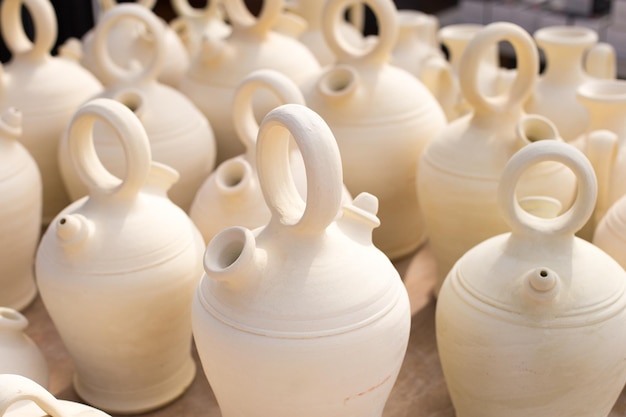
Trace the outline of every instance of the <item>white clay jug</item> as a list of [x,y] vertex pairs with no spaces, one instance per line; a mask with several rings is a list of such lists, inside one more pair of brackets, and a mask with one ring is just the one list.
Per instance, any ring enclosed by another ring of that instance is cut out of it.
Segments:
[[40,235],[42,219],[42,182],[37,164],[30,154],[19,141],[22,135],[22,114],[17,109],[9,108],[0,114],[0,194],[2,198],[0,210],[0,306],[21,310],[30,304],[37,294],[34,272],[34,258]]
[[[102,409],[125,414],[140,413],[160,407],[180,396],[191,383],[195,374],[195,365],[191,355],[191,301],[202,272],[202,256],[204,245],[200,234],[186,214],[166,197],[167,190],[177,179],[176,172],[164,165],[151,161],[149,140],[141,123],[130,109],[117,101],[101,98],[86,103],[75,115],[69,129],[69,147],[71,159],[89,190],[89,195],[73,203],[61,212],[46,230],[37,253],[36,276],[42,300],[74,363],[74,389],[84,401]],[[121,180],[108,172],[99,160],[92,143],[92,130],[96,122],[108,124],[121,142],[125,150],[126,176]]]
[[172,29],[178,34],[192,59],[199,53],[201,44],[203,37],[222,39],[227,37],[231,32],[231,27],[225,22],[220,3],[221,0],[208,0],[206,5],[202,8],[193,7],[188,0],[171,0],[171,4],[178,17],[172,20],[169,24]]
[[42,386],[47,387],[49,382],[49,375],[48,366],[45,358],[40,350],[33,340],[24,332],[30,322],[18,311],[7,307],[0,307],[0,374],[15,374],[23,376],[33,380]]
[[327,42],[338,57],[337,63],[325,68],[322,72],[301,85],[308,106],[322,116],[332,129],[341,151],[345,183],[352,196],[364,191],[376,195],[379,201],[379,215],[382,226],[374,230],[374,244],[392,259],[409,254],[421,245],[426,238],[418,203],[418,195],[414,186],[419,157],[429,141],[447,125],[445,115],[436,100],[423,84],[408,72],[389,64],[391,54],[397,31],[396,9],[392,0],[368,0],[363,2],[372,9],[379,23],[379,34],[376,45],[365,53],[353,47],[341,35],[337,24],[350,2],[346,0],[328,0],[324,12],[323,27]]
[[[263,195],[272,214],[268,225],[253,231],[239,226],[221,231],[208,245],[204,260],[206,273],[197,290],[193,305],[194,337],[205,373],[221,409],[222,416],[280,417],[347,416],[380,417],[403,360],[410,330],[410,310],[406,290],[397,272],[387,257],[371,243],[372,229],[378,226],[376,197],[366,193],[358,195],[353,203],[342,207],[341,162],[337,145],[329,128],[317,114],[302,105],[288,104],[271,111],[261,124],[257,145],[257,167]],[[293,185],[287,155],[290,134],[294,138],[304,159],[308,184],[306,204]]]
[[[223,5],[232,27],[232,33],[225,39],[205,38],[200,52],[183,78],[179,89],[192,100],[208,119],[214,130],[217,146],[217,162],[219,163],[245,152],[243,144],[238,140],[232,118],[232,109],[235,92],[238,85],[248,74],[257,69],[273,69],[286,75],[297,84],[309,76],[319,71],[319,65],[312,53],[298,41],[288,36],[277,33],[272,29],[282,10],[284,0],[266,0],[258,17],[254,17],[247,8],[243,0],[223,0]],[[255,99],[255,113],[259,119],[277,105],[275,98],[268,94]]]
[[[555,139],[560,140],[557,129],[547,118],[534,115],[524,115],[523,104],[531,92],[537,77],[538,55],[532,39],[524,29],[511,23],[499,22],[484,27],[471,41],[463,55],[460,68],[462,91],[473,111],[449,124],[441,134],[432,140],[424,152],[419,165],[417,187],[430,245],[437,261],[438,289],[453,265],[466,251],[487,238],[508,231],[508,226],[498,209],[496,191],[503,170],[510,157],[519,149],[534,141]],[[508,94],[494,97],[484,95],[479,89],[482,56],[500,41],[509,41],[514,48],[517,60],[516,77]],[[518,191],[520,196],[548,195],[559,200],[564,208],[568,208],[575,194],[575,176],[561,164],[538,164],[530,170],[521,183]]]
[[[117,100],[132,109],[142,122],[150,140],[153,160],[167,165],[178,171],[180,178],[168,193],[169,197],[185,211],[189,210],[196,192],[215,166],[216,148],[213,132],[206,118],[184,94],[156,80],[166,58],[162,26],[156,17],[146,8],[136,4],[122,4],[106,12],[102,17],[94,33],[93,44],[96,60],[95,64],[110,82],[98,96]],[[116,65],[108,53],[111,48],[109,35],[111,28],[121,22],[130,20],[143,22],[152,37],[153,60],[138,72],[128,71]],[[99,124],[94,131],[94,145],[101,161],[109,171],[118,176],[123,176],[125,168],[124,149],[109,129]],[[71,199],[75,200],[87,194],[87,185],[81,180],[75,167],[70,160],[66,131],[61,141],[59,156],[63,179]]]
[[40,417],[44,416],[53,417],[110,417],[110,416],[96,409],[80,403],[62,400],[57,399],[41,385],[31,379],[20,375],[10,374],[0,374],[0,417]]
[[[71,116],[85,100],[101,91],[102,87],[98,80],[75,61],[62,56],[53,57],[49,54],[57,38],[57,22],[52,4],[47,0],[3,0],[0,7],[1,16],[0,29],[3,38],[12,55],[11,61],[0,67],[0,113],[11,107],[17,108],[22,113],[23,123],[22,135],[20,141],[36,161],[42,177],[43,185],[43,209],[42,218],[43,224],[47,225],[54,216],[69,203],[59,169],[57,156],[59,139]],[[33,20],[36,36],[32,43],[22,28],[21,10],[25,4]]]
[[[624,242],[626,242],[626,197],[624,195],[607,208],[604,215],[596,220],[597,227],[593,231],[592,243],[604,251],[612,257],[624,268],[626,268],[626,246]],[[596,132],[603,132],[609,137],[605,139],[609,144],[616,144],[615,138],[611,138],[612,132],[600,131]],[[598,198],[602,198],[599,187],[598,194]]]
[[[142,66],[149,65],[152,59],[153,44],[154,40],[140,21],[124,20],[107,30],[107,44],[114,46],[109,49],[113,61],[120,65],[127,65],[134,60]],[[143,7],[159,20],[164,32],[165,51],[166,55],[163,65],[158,74],[159,81],[177,89],[183,75],[189,67],[191,59],[185,46],[176,32],[162,19],[150,11],[156,4],[157,0],[138,0],[137,4]],[[99,19],[94,29],[87,32],[82,38],[82,51],[81,63],[94,74],[106,85],[109,81],[106,74],[101,67],[97,65],[93,41],[94,31],[100,23]],[[119,6],[116,0],[99,0],[102,17],[107,12]]]
[[[577,100],[577,88],[584,83],[594,78],[585,71],[584,64],[585,53],[597,44],[598,36],[596,32],[591,29],[579,26],[551,26],[537,30],[534,35],[537,45],[544,51],[546,58],[546,67],[525,107],[528,112],[542,115],[549,118],[556,125],[565,141],[570,142],[585,132],[589,123],[589,113],[585,106]],[[616,60],[614,55],[608,54],[604,57],[599,56],[597,52],[593,57],[596,66],[603,62],[608,71],[616,72]]]
[[[615,260],[594,245],[573,235],[587,220],[593,210],[597,190],[592,167],[580,151],[566,143],[543,141],[526,146],[513,156],[503,172],[498,192],[499,207],[511,231],[481,242],[461,257],[445,280],[437,301],[436,318],[437,345],[445,379],[457,417],[499,417],[608,416],[626,382],[626,335],[622,330],[626,324],[626,272]],[[578,181],[578,194],[572,206],[557,218],[540,218],[525,212],[516,200],[515,189],[522,173],[534,164],[543,161],[558,161],[575,171]]]

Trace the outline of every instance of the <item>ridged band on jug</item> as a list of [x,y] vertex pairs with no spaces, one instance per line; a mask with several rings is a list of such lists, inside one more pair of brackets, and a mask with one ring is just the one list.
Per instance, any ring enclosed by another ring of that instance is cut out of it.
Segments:
[[266,69],[251,72],[239,85],[235,94],[233,105],[233,114],[235,130],[239,138],[248,149],[253,149],[256,145],[256,138],[259,130],[259,126],[254,115],[253,108],[253,96],[256,91],[260,89],[264,89],[268,90],[276,96],[281,104],[287,104],[291,103],[305,105],[305,100],[298,86],[289,78],[285,75],[277,71]]
[[[57,39],[57,22],[55,12],[51,3],[46,0],[3,0],[0,10],[0,29],[3,38],[9,50],[14,54],[27,54],[33,57],[40,57],[48,55]],[[29,39],[24,30],[21,11],[23,5],[27,8],[33,20],[35,36],[34,43]]]
[[249,10],[244,0],[223,0],[222,3],[226,11],[227,16],[232,26],[238,30],[243,30],[259,34],[264,34],[270,31],[274,26],[280,16],[283,5],[283,0],[264,0],[259,15],[255,17]]
[[[151,168],[151,153],[149,141],[143,125],[130,109],[115,100],[103,98],[99,98],[91,101],[81,107],[73,117],[70,123],[68,138],[69,153],[77,173],[83,182],[90,190],[90,195],[103,195],[118,196],[122,198],[131,198],[135,196],[147,180]],[[102,164],[96,153],[93,141],[93,129],[95,121],[101,121],[110,126],[117,135],[124,149],[126,164],[126,174],[124,179],[120,179],[110,173]]]
[[[538,78],[539,68],[538,52],[533,39],[524,29],[514,24],[506,22],[496,22],[486,26],[475,35],[467,46],[461,58],[459,66],[460,87],[464,97],[477,112],[500,113],[515,107],[521,107],[532,92]],[[517,66],[517,70],[513,84],[507,94],[495,97],[486,97],[479,89],[480,65],[484,55],[488,50],[502,41],[507,41],[512,45],[515,51]]]
[[[296,104],[285,104],[271,111],[264,119],[260,127],[257,142],[257,168],[260,185],[266,202],[272,214],[271,222],[279,221],[283,225],[305,233],[321,233],[336,217],[341,205],[343,177],[339,150],[333,134],[324,120],[312,110],[304,106]],[[289,144],[290,134],[295,141],[303,158],[307,179],[307,189],[306,204],[302,199],[295,186],[289,166]]]
[[37,404],[44,412],[53,417],[63,417],[67,416],[59,406],[59,401],[45,389],[33,381],[21,375],[5,374],[0,374],[0,417],[4,415],[10,406],[20,401],[28,400]]
[[[116,0],[100,0],[100,5],[103,10],[109,10],[119,4]],[[136,3],[150,10],[153,9],[157,2],[157,0],[137,0]]]
[[[122,4],[108,11],[103,15],[94,32],[93,45],[95,63],[105,78],[111,81],[119,81],[123,80],[129,82],[149,80],[155,80],[161,71],[165,62],[165,29],[158,17],[144,7],[134,4]],[[140,72],[136,72],[120,67],[112,58],[108,51],[109,46],[114,47],[114,45],[107,45],[108,34],[116,24],[127,19],[132,19],[144,24],[149,34],[153,37],[151,44],[154,48],[151,59]]]
[[204,17],[209,18],[213,16],[218,16],[219,8],[219,0],[207,0],[206,6],[202,8],[198,8],[191,6],[188,0],[171,0],[171,5],[174,10],[178,16],[194,18],[202,18]]
[[[597,186],[595,174],[590,162],[583,153],[571,145],[561,142],[548,140],[531,143],[520,150],[509,160],[502,175],[498,189],[498,202],[504,219],[514,232],[526,234],[534,234],[538,233],[548,235],[573,234],[582,228],[593,213],[597,196]],[[545,161],[554,161],[562,163],[573,171],[577,178],[577,197],[571,207],[564,213],[554,218],[541,218],[530,214],[523,209],[517,200],[515,192],[517,183],[524,172],[533,165]]]
[[324,8],[322,22],[322,29],[325,41],[339,62],[344,59],[357,59],[367,62],[387,63],[390,59],[392,51],[395,45],[398,33],[397,12],[393,2],[386,0],[360,0],[371,9],[377,19],[378,27],[378,34],[375,45],[370,50],[365,50],[349,43],[342,34],[341,25],[345,10],[354,5],[354,0],[328,0]]

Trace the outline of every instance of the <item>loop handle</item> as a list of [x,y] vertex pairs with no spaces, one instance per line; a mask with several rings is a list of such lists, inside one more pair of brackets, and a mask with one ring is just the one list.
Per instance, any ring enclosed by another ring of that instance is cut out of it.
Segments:
[[[56,16],[54,9],[50,1],[44,0],[3,0],[0,10],[0,30],[8,48],[13,55],[23,54],[33,58],[40,58],[48,56],[57,39],[58,31]],[[35,42],[31,41],[26,34],[23,25],[21,12],[22,4],[27,8],[33,20],[35,36]]]
[[[151,153],[149,141],[143,125],[130,109],[124,105],[112,99],[98,98],[87,103],[78,110],[70,122],[68,141],[69,154],[76,170],[83,183],[90,189],[90,195],[112,196],[129,199],[134,198],[147,180],[149,175],[151,163]],[[93,129],[95,121],[102,121],[113,129],[121,143],[125,154],[126,166],[126,174],[123,180],[110,173],[102,164],[96,153],[93,142]]]
[[210,18],[219,15],[219,0],[208,0],[206,6],[202,8],[198,8],[191,6],[188,0],[171,0],[172,7],[178,16],[182,17],[191,18]]
[[[333,221],[339,212],[341,205],[343,178],[339,150],[335,139],[328,125],[317,113],[305,106],[297,104],[285,104],[271,111],[264,119],[260,127],[257,143],[257,168],[260,185],[266,202],[272,214],[271,223],[279,222],[283,226],[307,234],[321,234]],[[289,164],[289,143],[290,135],[294,139],[303,158],[307,180],[307,189],[306,204],[302,199],[295,186]]]
[[[514,24],[506,22],[497,22],[488,25],[478,31],[468,44],[461,58],[459,69],[460,85],[463,95],[477,112],[490,113],[500,113],[516,107],[521,107],[532,92],[538,78],[539,68],[538,52],[533,39],[524,29]],[[515,51],[517,65],[517,69],[514,81],[508,93],[497,97],[487,97],[479,89],[480,65],[483,58],[487,52],[501,41],[507,41],[511,43]]]
[[[107,11],[112,8],[119,4],[117,2],[116,0],[100,0],[100,5],[102,10]],[[140,5],[148,9],[149,10],[151,10],[155,7],[157,0],[136,0],[136,4]]]
[[371,49],[364,49],[350,44],[343,34],[341,26],[345,10],[356,7],[354,0],[328,0],[324,8],[322,22],[322,31],[327,44],[339,62],[346,60],[356,60],[368,63],[388,63],[398,35],[397,11],[393,2],[386,0],[361,0],[363,4],[367,5],[375,15],[378,25],[378,35],[375,43]]
[[244,0],[223,0],[223,5],[226,11],[226,14],[234,30],[254,33],[258,35],[264,35],[270,31],[275,25],[279,18],[283,7],[283,0],[264,0],[261,10],[257,18],[248,9]]
[[0,374],[0,416],[3,416],[7,411],[9,407],[19,401],[29,400],[34,402],[48,415],[54,417],[65,417],[68,413],[64,413],[59,405],[59,401],[45,389],[35,382],[21,375],[7,374]]
[[[159,18],[146,8],[137,4],[121,4],[109,10],[103,15],[94,32],[93,45],[95,64],[106,79],[116,82],[125,81],[131,83],[135,82],[156,80],[162,69],[165,62],[165,30]],[[154,49],[151,60],[138,72],[122,68],[114,61],[109,53],[107,42],[109,33],[116,24],[127,19],[132,19],[137,21],[146,28],[148,33],[152,36],[151,43]]]
[[[514,233],[554,235],[573,234],[582,228],[593,213],[597,196],[597,184],[595,174],[590,162],[582,152],[569,144],[560,141],[548,140],[534,142],[522,148],[511,158],[504,169],[498,189],[498,201],[504,218]],[[576,174],[578,187],[576,200],[566,212],[554,218],[541,218],[532,215],[522,209],[516,197],[516,185],[523,173],[531,166],[544,161],[554,161],[564,164]]]
[[254,150],[256,146],[256,138],[259,131],[259,126],[254,115],[253,106],[253,96],[256,91],[263,88],[268,90],[276,96],[282,105],[291,103],[305,105],[305,100],[298,86],[289,78],[285,75],[277,71],[268,69],[261,69],[253,72],[246,77],[239,85],[235,93],[233,105],[233,115],[235,130],[239,138],[248,150]]

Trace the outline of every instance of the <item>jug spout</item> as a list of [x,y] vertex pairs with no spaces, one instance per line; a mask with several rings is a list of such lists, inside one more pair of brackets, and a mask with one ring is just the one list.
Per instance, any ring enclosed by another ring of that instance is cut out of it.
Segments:
[[337,65],[326,72],[320,79],[318,83],[318,90],[322,97],[323,97],[329,101],[339,101],[352,96],[357,90],[359,82],[359,77],[357,72],[349,66],[345,65]]
[[226,198],[237,198],[242,196],[251,191],[254,187],[253,179],[255,175],[251,166],[244,158],[238,157],[223,162],[218,168],[215,173],[215,181],[216,187],[219,193]]
[[92,238],[94,230],[94,223],[80,214],[67,214],[57,220],[56,229],[57,238],[62,247],[69,251],[79,250],[85,246],[88,241]]
[[560,140],[560,136],[556,127],[548,118],[535,114],[530,114],[522,117],[516,125],[516,135],[519,142],[519,147],[521,148],[533,142],[541,140]]
[[204,266],[207,276],[224,284],[234,288],[246,285],[262,268],[262,263],[259,255],[256,250],[256,241],[254,235],[249,229],[238,226],[234,226],[223,230],[219,233],[209,242],[204,258]]
[[207,64],[214,64],[218,62],[224,56],[225,50],[227,46],[223,40],[208,36],[204,35],[202,39],[200,48],[199,57],[202,63]]
[[342,216],[337,223],[344,233],[349,236],[355,241],[364,245],[372,245],[372,230],[380,225],[380,221],[376,215],[378,208],[378,199],[373,195],[366,192],[362,192],[354,199],[352,203],[343,207],[343,212]]
[[179,180],[180,176],[177,170],[167,165],[154,161],[151,162],[150,171],[145,186],[149,189],[153,189],[158,194],[165,196],[168,190]]
[[66,40],[59,48],[59,56],[77,63],[80,63],[83,58],[83,50],[81,42],[77,39],[72,37]]

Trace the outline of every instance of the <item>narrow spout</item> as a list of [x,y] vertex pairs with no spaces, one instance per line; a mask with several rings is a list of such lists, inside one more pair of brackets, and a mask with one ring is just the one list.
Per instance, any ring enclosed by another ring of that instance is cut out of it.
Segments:
[[22,136],[22,112],[13,107],[11,107],[6,110],[0,115],[0,137],[8,139],[16,139]]
[[56,233],[60,244],[67,249],[75,249],[83,247],[92,236],[94,231],[94,224],[81,214],[67,214],[56,221]]
[[372,230],[380,225],[380,221],[376,216],[378,209],[378,199],[373,195],[366,192],[362,192],[355,198],[351,204],[344,206],[342,216],[337,222],[340,228],[355,241],[364,245],[368,245],[372,244]]
[[199,58],[204,64],[211,64],[217,62],[224,54],[226,46],[224,42],[220,39],[216,39],[205,34],[202,38],[200,47]]
[[81,42],[77,39],[72,37],[67,39],[59,48],[59,56],[70,60],[79,63],[83,58],[83,51]]
[[215,280],[231,285],[241,285],[248,281],[252,276],[257,268],[256,241],[254,235],[249,229],[238,226],[234,226],[223,230],[219,233],[209,242],[204,258],[204,266],[207,276]]
[[351,96],[356,90],[358,86],[359,80],[358,74],[350,66],[339,65],[327,71],[320,79],[317,87],[320,94],[328,100],[339,100]]
[[223,162],[218,168],[215,173],[215,182],[217,190],[223,195],[228,196],[237,196],[243,194],[251,187],[254,174],[253,170],[249,163],[244,158],[238,157]]
[[560,138],[557,127],[546,117],[534,114],[522,116],[516,126],[516,135],[520,144],[520,148],[534,142],[541,140],[560,140]]
[[152,161],[148,177],[145,186],[149,188],[152,188],[163,194],[164,194],[179,180],[180,176],[177,170],[165,164],[154,161]]

